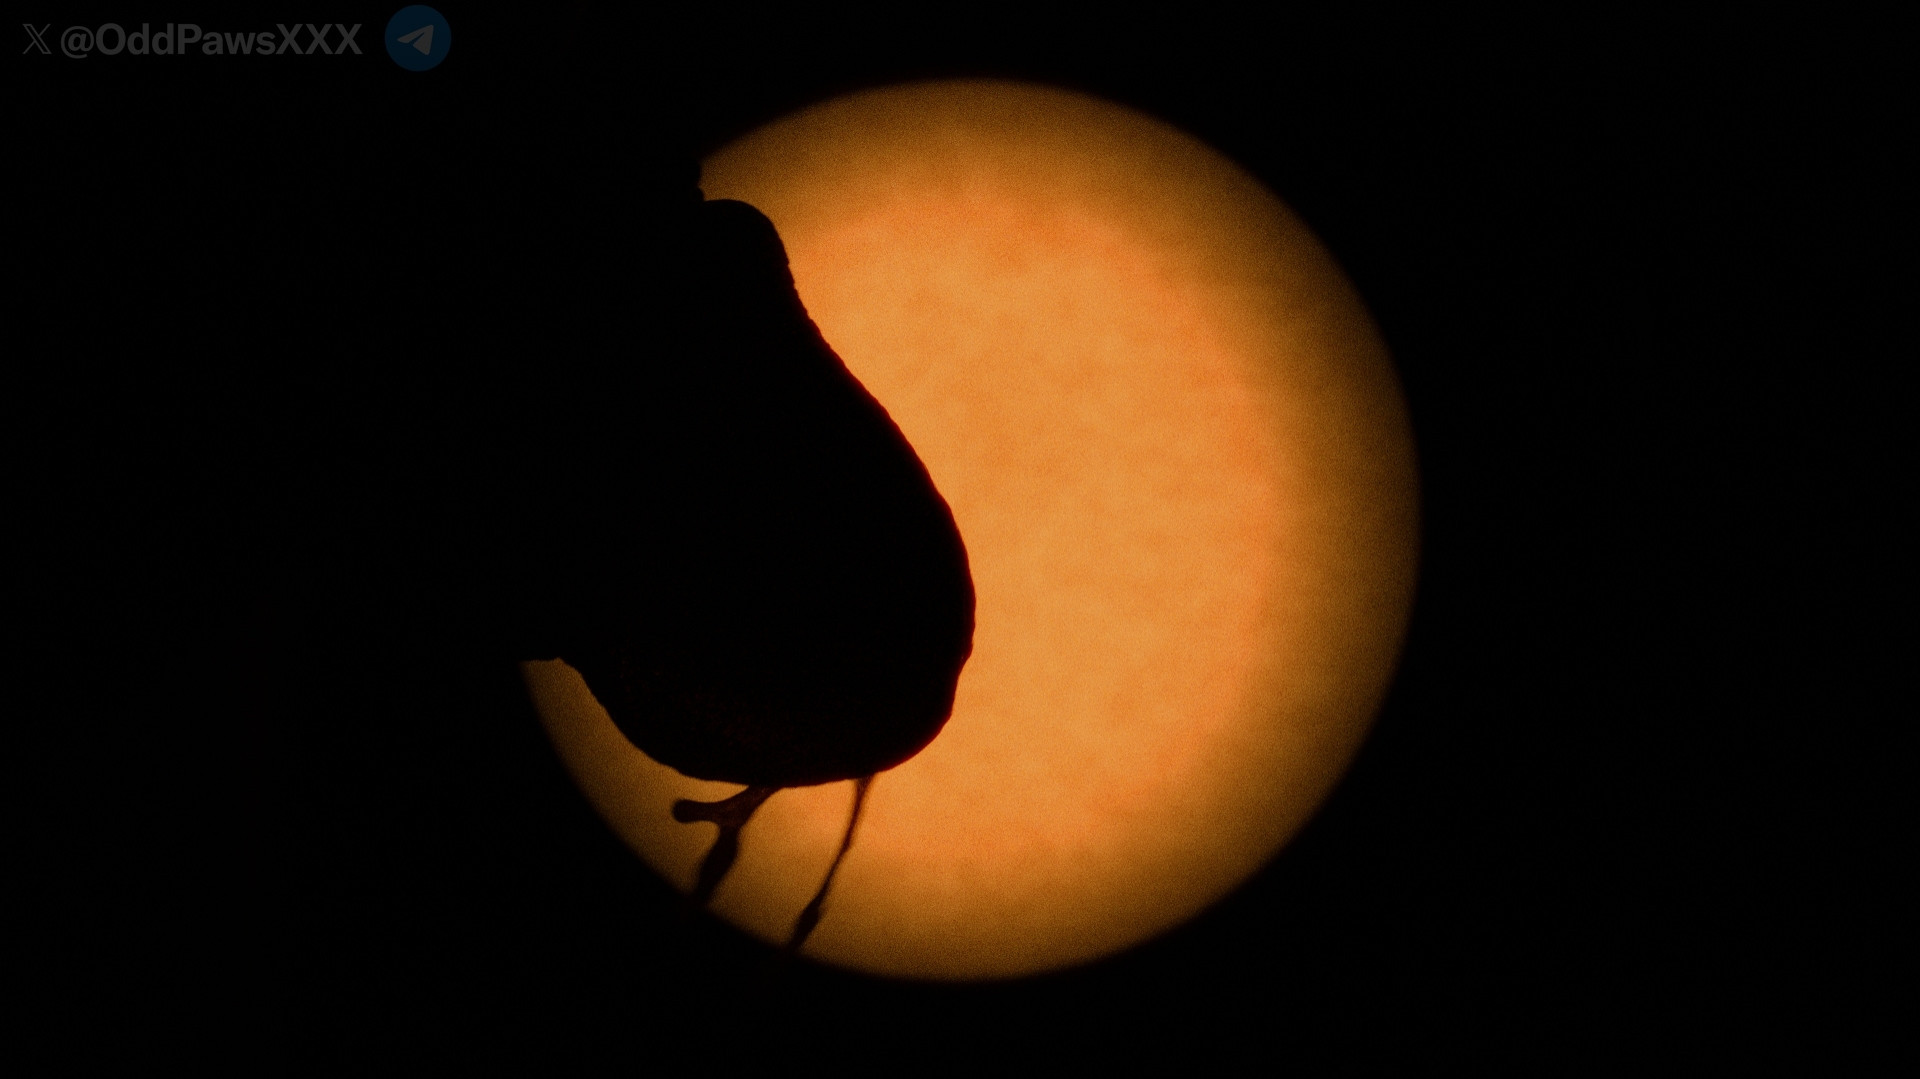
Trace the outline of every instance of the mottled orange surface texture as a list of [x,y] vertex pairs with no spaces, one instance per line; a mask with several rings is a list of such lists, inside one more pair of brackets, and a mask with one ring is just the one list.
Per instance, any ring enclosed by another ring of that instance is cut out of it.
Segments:
[[[1416,561],[1416,477],[1410,432],[1393,370],[1363,307],[1327,253],[1282,203],[1222,156],[1167,125],[1087,96],[1006,82],[918,83],[843,98],[766,126],[705,162],[704,193],[759,206],[784,236],[801,296],[826,338],[899,423],[952,507],[968,547],[978,595],[977,638],[948,727],[922,754],[879,778],[808,955],[873,972],[932,978],[1002,977],[1069,965],[1126,947],[1190,917],[1253,873],[1304,824],[1356,751],[1389,681],[1409,609]],[[567,667],[530,664],[529,681],[560,751],[596,807],[653,867],[686,888],[713,829],[673,823],[667,809],[680,796],[718,797],[734,788],[684,779],[628,746]],[[743,832],[743,856],[714,901],[722,915],[769,941],[780,941],[829,864],[853,796],[846,783],[778,793]]]

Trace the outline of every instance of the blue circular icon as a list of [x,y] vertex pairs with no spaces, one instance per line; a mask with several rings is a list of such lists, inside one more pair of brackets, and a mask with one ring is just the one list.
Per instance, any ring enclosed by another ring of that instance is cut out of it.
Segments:
[[413,71],[425,71],[435,67],[446,57],[451,41],[450,29],[444,16],[432,7],[421,5],[411,5],[401,9],[393,15],[386,27],[385,44],[390,57],[401,67]]

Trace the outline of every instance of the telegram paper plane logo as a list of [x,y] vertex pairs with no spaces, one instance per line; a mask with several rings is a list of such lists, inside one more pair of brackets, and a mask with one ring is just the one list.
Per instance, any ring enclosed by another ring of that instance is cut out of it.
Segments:
[[451,34],[445,17],[434,8],[423,5],[413,5],[401,9],[389,20],[384,37],[389,55],[401,68],[413,71],[427,71],[439,65],[445,58],[450,47]]

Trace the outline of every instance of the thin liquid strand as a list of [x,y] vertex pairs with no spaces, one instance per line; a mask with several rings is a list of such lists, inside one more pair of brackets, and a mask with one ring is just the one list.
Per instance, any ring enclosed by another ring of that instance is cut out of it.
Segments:
[[820,887],[807,906],[798,917],[785,950],[789,954],[797,952],[817,925],[822,915],[826,896],[839,866],[851,846],[867,793],[874,777],[868,774],[855,780],[855,798],[848,825],[839,849]]

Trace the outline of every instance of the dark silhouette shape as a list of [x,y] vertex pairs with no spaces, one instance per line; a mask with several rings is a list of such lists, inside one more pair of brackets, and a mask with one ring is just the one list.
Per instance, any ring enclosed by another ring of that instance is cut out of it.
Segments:
[[[221,805],[247,838],[207,842],[211,866],[246,848],[243,873],[281,882],[316,919],[373,929],[340,892],[400,867],[454,896],[481,870],[441,833],[449,808],[479,799],[432,745],[483,752],[457,689],[499,660],[566,657],[640,748],[688,774],[771,788],[868,776],[909,757],[941,729],[971,640],[972,594],[959,534],[910,446],[807,322],[770,222],[745,205],[704,202],[680,100],[636,86],[648,65],[586,62],[572,51],[532,68],[515,31],[490,52],[469,20],[462,67],[309,94],[277,84],[236,96],[229,77],[126,84],[124,73],[68,86],[33,144],[48,147],[23,199],[48,209],[23,248],[22,343],[7,429],[22,452],[7,494],[24,571],[8,597],[16,624],[70,669],[98,695],[99,739],[125,757],[125,803],[167,837],[192,834]],[[224,695],[195,681],[210,656],[242,673],[245,693]],[[198,717],[191,724],[159,723],[153,700]]]
[[[937,735],[951,712],[957,679],[971,649],[974,599],[966,554],[951,512],[903,434],[826,343],[801,304],[772,222],[744,202],[704,202],[695,213],[678,303],[698,355],[654,374],[642,434],[651,515],[629,555],[640,571],[558,632],[556,654],[579,671],[621,731],[643,752],[691,777],[746,784],[747,791],[718,803],[680,802],[675,819],[713,821],[722,829],[701,871],[694,898],[709,901],[737,853],[739,831],[753,811],[779,788],[856,779],[859,792],[840,855],[844,855],[872,776],[913,756]],[[820,918],[825,882],[793,933],[796,949]]]

